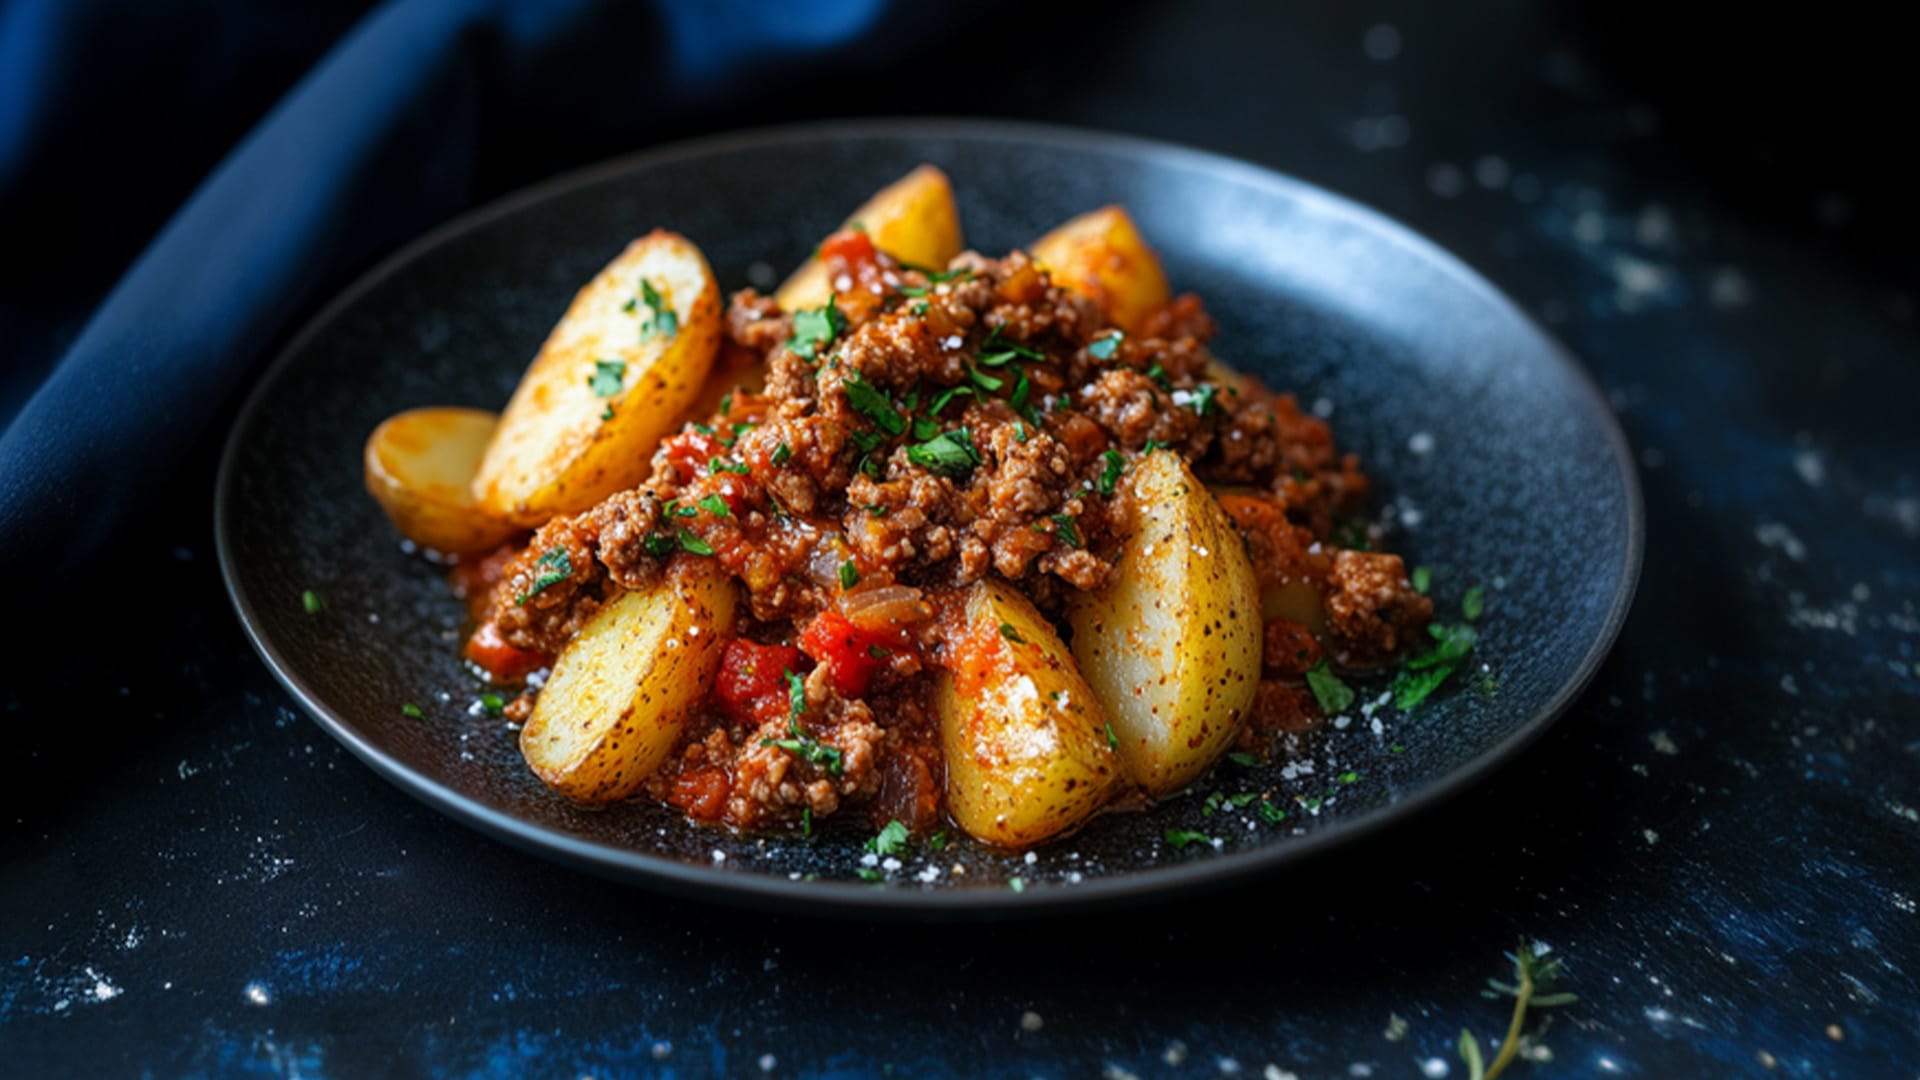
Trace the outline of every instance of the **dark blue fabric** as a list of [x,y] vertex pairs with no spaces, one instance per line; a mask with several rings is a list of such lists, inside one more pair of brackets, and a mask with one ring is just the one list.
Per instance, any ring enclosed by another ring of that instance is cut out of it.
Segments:
[[140,3],[121,0],[0,0],[0,232],[9,242],[0,288],[0,573],[10,596],[45,596],[137,519],[289,323],[373,259],[500,186],[726,119],[726,105],[769,92],[885,33],[897,61],[900,36],[925,36],[938,19],[886,19],[887,0],[659,0],[654,4],[551,0],[396,0],[363,13],[361,3]]

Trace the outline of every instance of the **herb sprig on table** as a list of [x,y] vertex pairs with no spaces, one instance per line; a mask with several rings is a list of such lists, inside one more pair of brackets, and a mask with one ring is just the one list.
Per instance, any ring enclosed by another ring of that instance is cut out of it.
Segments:
[[1550,1008],[1573,1003],[1579,999],[1572,993],[1547,991],[1562,976],[1562,963],[1544,943],[1524,941],[1507,957],[1513,964],[1514,975],[1511,983],[1491,978],[1482,995],[1490,999],[1513,997],[1514,1005],[1507,1032],[1490,1064],[1485,1062],[1478,1039],[1467,1028],[1461,1031],[1458,1048],[1462,1060],[1469,1070],[1469,1080],[1493,1080],[1503,1074],[1520,1052],[1529,1008]]

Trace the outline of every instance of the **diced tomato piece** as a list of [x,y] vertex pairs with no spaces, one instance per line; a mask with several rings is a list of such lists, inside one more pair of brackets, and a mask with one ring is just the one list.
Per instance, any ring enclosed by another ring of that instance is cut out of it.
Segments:
[[679,481],[684,484],[708,472],[710,461],[724,453],[726,448],[717,436],[689,430],[665,440],[663,446]]
[[819,256],[828,267],[830,274],[836,270],[843,270],[857,278],[862,267],[872,266],[877,263],[877,252],[870,237],[863,231],[849,228],[838,231],[821,243]]
[[828,610],[816,617],[802,632],[800,646],[805,653],[827,669],[836,691],[843,697],[856,698],[864,696],[875,673],[895,650],[906,647],[909,639],[904,631],[875,631],[862,629],[837,611]]
[[492,681],[505,684],[519,683],[531,672],[551,665],[551,659],[546,654],[517,647],[505,640],[496,622],[489,620],[480,624],[468,639],[464,651],[465,656],[482,669]]
[[673,778],[664,800],[697,820],[716,821],[724,815],[731,786],[730,778],[725,770],[717,767],[707,767],[684,772]]
[[786,646],[761,645],[745,638],[737,638],[729,643],[724,651],[712,694],[714,702],[735,722],[756,725],[788,712],[788,689],[784,673],[799,671],[799,650]]

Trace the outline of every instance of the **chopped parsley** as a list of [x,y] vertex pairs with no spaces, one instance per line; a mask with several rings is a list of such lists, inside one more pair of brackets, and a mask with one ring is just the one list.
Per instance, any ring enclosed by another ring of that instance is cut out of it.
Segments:
[[723,416],[730,415],[733,399],[733,392],[729,391],[723,395],[718,404],[718,411]]
[[1124,335],[1121,331],[1115,330],[1110,335],[1097,339],[1086,346],[1086,350],[1089,355],[1097,359],[1104,360],[1111,359]]
[[838,570],[838,578],[843,589],[850,589],[857,585],[861,579],[860,572],[851,559],[840,563]]
[[1022,877],[1016,876],[1009,879],[1008,884],[1009,889],[1016,893],[1022,893],[1027,885]]
[[703,539],[682,526],[677,531],[678,543],[682,550],[695,555],[708,556],[714,554],[714,549]]
[[951,478],[966,477],[982,460],[972,441],[970,433],[965,427],[946,432],[936,437],[908,447],[908,457],[911,462],[937,474]]
[[1341,773],[1337,778],[1338,782],[1342,784],[1351,784],[1357,782],[1359,778],[1359,773],[1352,771]]
[[527,592],[516,597],[516,606],[523,606],[528,600],[571,576],[573,569],[566,547],[555,547],[544,553],[534,564],[540,571]]
[[1001,636],[1016,644],[1025,644],[1026,641],[1012,624],[1007,622],[1002,622],[998,628]]
[[500,695],[492,693],[481,693],[478,698],[479,703],[485,711],[497,714],[503,711],[505,704],[504,700]]
[[789,739],[762,739],[760,745],[786,750],[821,768],[831,776],[840,776],[843,769],[843,756],[840,750],[820,743],[801,728],[799,720],[805,711],[806,703],[803,680],[789,669],[782,672],[789,689]]
[[916,317],[924,317],[929,309],[929,304],[923,300],[911,305],[910,312]]
[[1144,373],[1164,390],[1171,391],[1171,378],[1162,365],[1156,362]]
[[324,610],[325,604],[320,594],[311,589],[303,590],[301,599],[303,610],[310,615],[319,613]]
[[961,385],[947,389],[933,399],[928,409],[929,416],[938,416],[945,406],[956,397],[973,395],[973,387]]
[[750,474],[750,468],[744,464],[729,463],[717,456],[709,460],[709,472],[714,474],[723,473],[730,473],[740,475]]
[[424,711],[417,705],[410,702],[403,704],[401,710],[403,715],[409,719],[420,720],[424,718]]
[[802,808],[801,823],[803,838],[811,839],[813,831],[813,814],[810,805]]
[[1336,675],[1331,672],[1324,659],[1306,673],[1306,679],[1322,711],[1329,716],[1337,715],[1352,705],[1356,693]]
[[926,842],[926,847],[930,850],[938,852],[945,849],[949,841],[949,835],[944,829],[933,834]]
[[884,660],[891,656],[891,651],[881,645],[869,645],[866,650],[866,654],[871,658],[877,660]]
[[677,313],[666,303],[663,297],[646,278],[641,278],[641,298],[650,312],[640,326],[640,339],[643,344],[657,337],[670,339],[676,336],[679,326]]
[[1109,720],[1105,725],[1105,733],[1109,749],[1117,751],[1119,744],[1119,740]]
[[1462,624],[1433,624],[1428,627],[1429,634],[1436,642],[1435,647],[1426,653],[1408,659],[1390,687],[1395,706],[1403,711],[1410,711],[1424,701],[1457,669],[1476,641],[1478,635],[1470,625]]
[[1478,620],[1484,612],[1485,600],[1485,585],[1474,585],[1464,594],[1461,603],[1462,614],[1467,620],[1472,621]]
[[1275,804],[1269,801],[1261,801],[1257,808],[1258,815],[1269,824],[1277,824],[1284,821],[1287,815],[1285,811]]
[[1428,566],[1417,566],[1412,571],[1410,577],[1411,584],[1416,592],[1422,595],[1428,594],[1430,588],[1432,572]]
[[1103,454],[1104,468],[1095,488],[1104,497],[1111,497],[1115,492],[1117,483],[1123,474],[1126,466],[1126,459],[1117,451],[1110,449]]
[[1018,372],[1013,390],[1009,398],[1009,405],[1014,411],[1038,426],[1040,421],[1037,411],[1031,407],[1030,400],[1032,385],[1026,373],[1022,370]]
[[793,334],[786,343],[788,350],[805,359],[816,359],[821,350],[832,343],[847,324],[845,316],[837,310],[837,298],[831,298],[823,308],[795,313],[793,324]]
[[1242,751],[1235,751],[1226,755],[1228,760],[1234,764],[1243,767],[1255,767],[1258,763],[1258,758],[1253,754]]
[[1005,384],[1005,380],[999,377],[988,374],[976,368],[969,368],[967,373],[970,380],[980,388],[989,391],[994,391],[1002,388]]
[[676,545],[676,541],[673,537],[661,534],[651,534],[644,540],[644,547],[648,554],[655,557],[664,557],[670,554]]
[[1141,452],[1143,456],[1150,454],[1158,450],[1169,449],[1169,444],[1156,439],[1150,439],[1143,447]]
[[864,850],[883,856],[899,854],[906,852],[909,843],[910,833],[907,827],[897,819],[889,821],[878,834],[867,841]]
[[1060,541],[1072,547],[1081,547],[1081,538],[1078,532],[1075,519],[1070,515],[1062,513],[1053,515],[1051,519],[1055,526],[1054,534]]
[[871,385],[856,373],[842,383],[850,406],[873,422],[889,436],[898,436],[906,431],[906,420],[883,392]]
[[719,494],[711,494],[698,501],[697,505],[717,517],[731,517],[731,510],[729,504]]
[[603,421],[609,421],[613,419],[615,414],[612,405],[607,405],[603,411],[600,418]]
[[1221,389],[1212,383],[1201,383],[1191,390],[1176,390],[1171,394],[1176,405],[1191,406],[1198,415],[1205,416],[1224,412],[1217,399]]
[[594,373],[589,381],[590,388],[597,397],[606,398],[613,397],[621,393],[627,368],[625,361],[613,360],[596,360]]
[[1212,839],[1202,832],[1169,828],[1164,831],[1163,836],[1166,842],[1178,850],[1183,850],[1192,844],[1211,845]]
[[885,875],[879,870],[872,868],[863,867],[856,869],[856,874],[863,880],[876,883],[884,881]]
[[1016,421],[1014,425],[1016,441],[1023,444],[1029,440],[1029,436],[1024,421]]
[[771,456],[772,463],[777,466],[783,465],[792,458],[793,453],[788,443],[782,442],[777,447]]

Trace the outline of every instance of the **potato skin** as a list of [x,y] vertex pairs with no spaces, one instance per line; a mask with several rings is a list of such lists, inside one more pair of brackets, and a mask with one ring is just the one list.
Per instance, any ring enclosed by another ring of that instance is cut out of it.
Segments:
[[974,585],[965,602],[964,626],[953,643],[950,665],[936,679],[934,700],[947,772],[947,802],[952,816],[969,834],[986,843],[1013,848],[1029,847],[1084,822],[1114,796],[1124,783],[1122,765],[1107,741],[1107,716],[1054,630],[1026,599],[1001,582],[990,579]]
[[487,514],[470,499],[470,482],[497,427],[497,415],[483,410],[452,407],[428,407],[401,412],[383,422],[371,434],[363,450],[364,484],[403,537],[425,548],[448,554],[469,554],[493,549],[518,530],[512,523]]
[[[585,510],[607,496],[643,482],[658,441],[674,429],[703,386],[723,333],[721,293],[702,253],[678,234],[658,230],[634,242],[578,293],[521,380],[475,476],[472,491],[475,502],[493,514],[532,528],[555,516]],[[651,312],[640,300],[643,279],[658,292],[677,317],[677,331],[641,340]],[[624,364],[616,393],[604,394],[593,385],[599,361]]]
[[1053,283],[1095,301],[1114,324],[1129,333],[1137,333],[1148,315],[1167,306],[1172,297],[1161,263],[1125,210],[1115,204],[1078,216],[1052,230],[1033,244],[1029,254],[1049,272]]
[[1127,479],[1135,526],[1117,561],[1113,580],[1100,592],[1078,594],[1069,606],[1074,652],[1089,684],[1107,709],[1119,738],[1119,753],[1132,780],[1152,795],[1165,794],[1191,781],[1231,745],[1257,693],[1261,667],[1262,604],[1255,575],[1238,532],[1207,490],[1175,453],[1158,451],[1143,458]]
[[[959,214],[950,180],[938,167],[923,164],[901,179],[880,190],[850,216],[841,228],[857,225],[866,231],[876,248],[904,263],[941,270],[964,248]],[[774,296],[784,311],[791,312],[825,306],[833,291],[823,263],[816,256],[803,263],[780,287]]]
[[536,775],[558,793],[580,804],[598,805],[625,799],[667,759],[685,726],[701,706],[712,683],[726,641],[732,632],[737,596],[733,582],[712,559],[683,557],[650,589],[624,592],[596,614],[562,651],[519,738],[521,752]]

